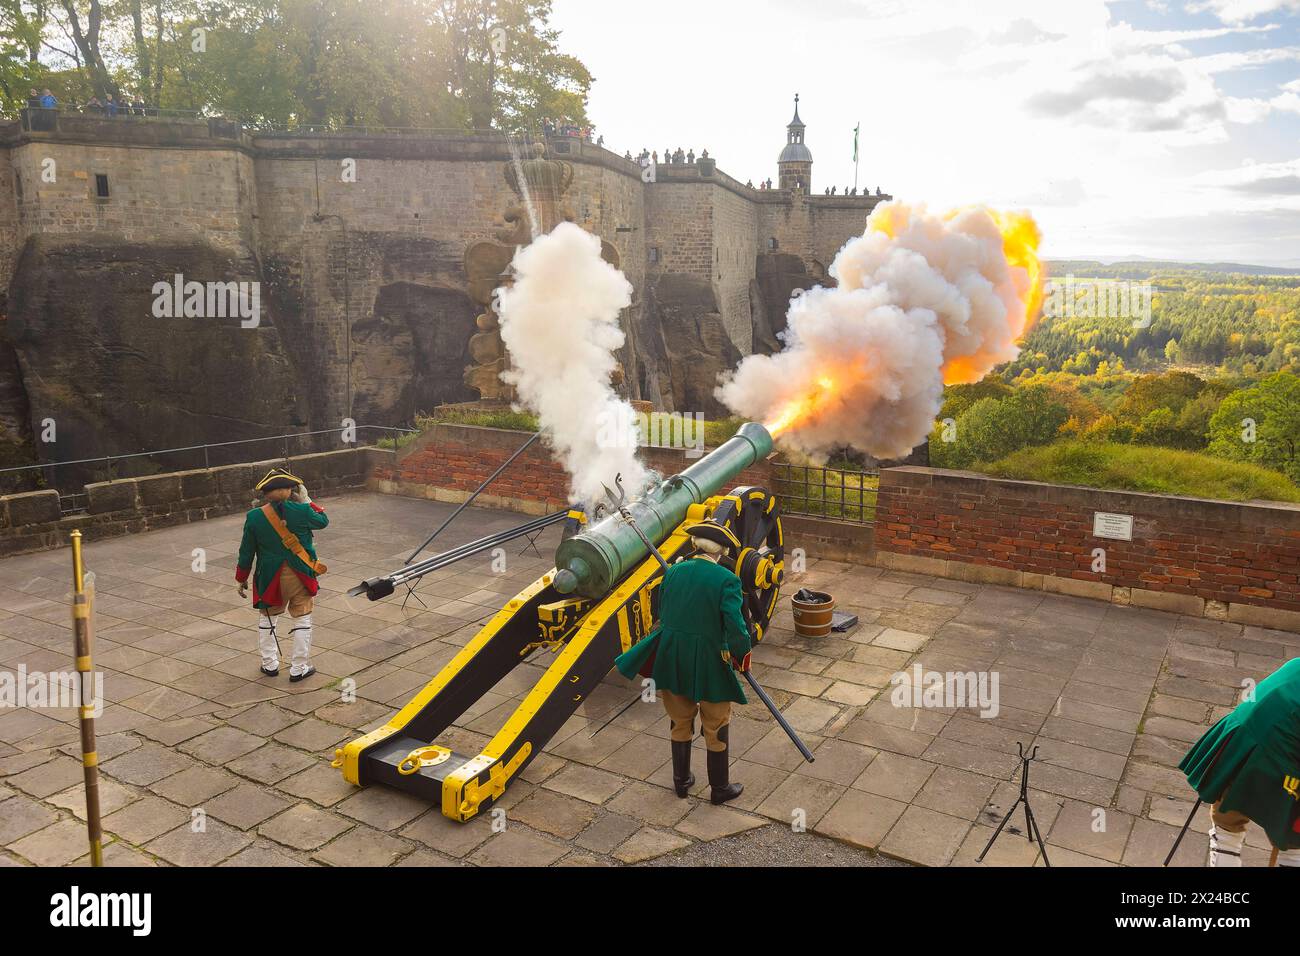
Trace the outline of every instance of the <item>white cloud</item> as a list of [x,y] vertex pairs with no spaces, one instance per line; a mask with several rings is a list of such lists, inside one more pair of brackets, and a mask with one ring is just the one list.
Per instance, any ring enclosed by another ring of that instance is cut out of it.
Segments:
[[[724,171],[742,181],[773,176],[795,92],[801,93],[800,110],[814,157],[813,190],[853,184],[852,128],[862,121],[860,186],[939,206],[981,202],[1030,207],[1042,222],[1048,254],[1107,250],[1176,256],[1200,240],[1175,229],[1162,239],[1138,223],[1171,223],[1170,210],[1234,211],[1266,202],[1258,192],[1192,181],[1208,168],[1230,168],[1243,156],[1242,123],[1252,123],[1250,149],[1261,162],[1278,161],[1281,141],[1268,124],[1291,123],[1300,98],[1300,80],[1243,95],[1232,79],[1272,64],[1296,62],[1300,54],[1282,28],[1265,21],[1200,29],[1138,30],[1114,19],[1111,5],[1099,0],[1044,5],[1040,0],[996,0],[959,7],[948,0],[911,0],[882,4],[860,0],[660,0],[650,7],[597,0],[554,0],[562,46],[584,60],[598,78],[591,95],[591,116],[614,151],[706,146]],[[1247,51],[1196,55],[1203,41],[1249,33]],[[610,38],[631,33],[640,38],[634,48]],[[1176,9],[1168,22],[1180,27],[1189,21]],[[1144,247],[1119,241],[1131,229]]]
[[1252,197],[1268,197],[1270,204],[1276,203],[1278,197],[1295,197],[1297,201],[1283,200],[1280,204],[1300,210],[1300,158],[1270,163],[1245,162],[1236,168],[1208,171],[1191,178],[1191,185],[1205,189],[1215,189],[1234,194]]
[[1203,2],[1187,4],[1188,12],[1210,12],[1222,22],[1232,24],[1246,23],[1261,16],[1277,12],[1300,12],[1300,0],[1203,0]]

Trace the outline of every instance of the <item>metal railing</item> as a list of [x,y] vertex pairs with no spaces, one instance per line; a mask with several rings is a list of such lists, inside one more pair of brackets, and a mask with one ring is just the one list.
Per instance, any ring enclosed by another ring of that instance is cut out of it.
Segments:
[[[290,459],[292,442],[336,434],[344,445],[357,445],[357,441],[343,442],[345,431],[359,434],[364,430],[381,432],[378,441],[391,441],[396,448],[402,435],[418,434],[418,429],[396,426],[356,425],[346,430],[341,427],[187,446],[11,467],[0,468],[0,478],[38,472],[48,487],[57,487],[55,469],[79,466],[84,470],[104,469],[99,480],[112,480],[119,476],[115,469],[144,458],[152,465],[159,456],[186,455],[190,460],[185,467],[202,468],[243,463],[251,459],[245,454],[231,455],[225,450],[261,443],[273,443],[271,450],[277,453],[260,453],[251,460]],[[174,466],[168,470],[184,470]],[[300,449],[296,453],[308,453]]]
[[865,524],[874,523],[879,479],[878,470],[858,470],[772,462],[773,490],[785,514],[829,518],[834,520]]

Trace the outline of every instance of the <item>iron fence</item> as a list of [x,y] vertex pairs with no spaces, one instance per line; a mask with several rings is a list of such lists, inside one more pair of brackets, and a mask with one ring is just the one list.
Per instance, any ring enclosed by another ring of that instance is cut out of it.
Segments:
[[879,480],[878,470],[861,470],[772,462],[773,490],[779,500],[782,511],[787,514],[820,517],[855,523],[868,524],[874,522]]

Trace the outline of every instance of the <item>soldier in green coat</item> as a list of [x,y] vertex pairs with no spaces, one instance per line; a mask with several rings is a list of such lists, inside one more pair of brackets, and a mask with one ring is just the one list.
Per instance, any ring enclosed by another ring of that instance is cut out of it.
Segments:
[[249,578],[256,560],[256,570],[253,576],[253,606],[261,612],[258,628],[262,673],[270,678],[279,675],[279,648],[276,627],[279,616],[288,610],[292,620],[290,631],[292,646],[290,682],[300,682],[316,671],[310,663],[313,598],[318,589],[317,576],[325,571],[325,565],[316,558],[312,532],[325,528],[330,521],[322,508],[312,501],[301,480],[284,469],[274,468],[255,487],[266,502],[246,513],[235,576],[241,598],[247,596]]
[[1262,826],[1277,853],[1278,866],[1300,867],[1300,659],[1296,657],[1255,686],[1253,694],[1210,728],[1184,757],[1179,766],[1201,799],[1213,805],[1210,839],[1210,866],[1241,867],[1240,855],[1247,827],[1252,821]]
[[712,802],[716,805],[738,797],[744,786],[729,781],[729,724],[732,703],[747,703],[735,670],[749,670],[751,637],[743,612],[742,586],[736,575],[716,562],[727,548],[739,553],[741,543],[729,529],[708,520],[686,528],[698,553],[692,558],[678,561],[667,570],[661,587],[658,626],[645,638],[616,659],[616,667],[629,680],[639,673],[652,679],[670,718],[674,785],[678,796],[684,798],[695,781],[690,767],[695,715],[699,714],[707,751],[707,766]]

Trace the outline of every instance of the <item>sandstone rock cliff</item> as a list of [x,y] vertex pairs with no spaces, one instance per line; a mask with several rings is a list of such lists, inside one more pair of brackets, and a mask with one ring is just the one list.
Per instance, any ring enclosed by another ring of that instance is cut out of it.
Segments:
[[201,242],[187,245],[134,243],[88,235],[73,239],[38,235],[27,239],[10,286],[3,337],[16,359],[30,430],[39,433],[43,419],[54,419],[57,443],[39,448],[45,460],[67,460],[252,437],[288,430],[302,418],[297,385],[277,323],[264,302],[258,328],[241,328],[239,318],[155,318],[153,284],[181,274],[188,280],[259,281],[258,263],[246,249],[235,254]]

